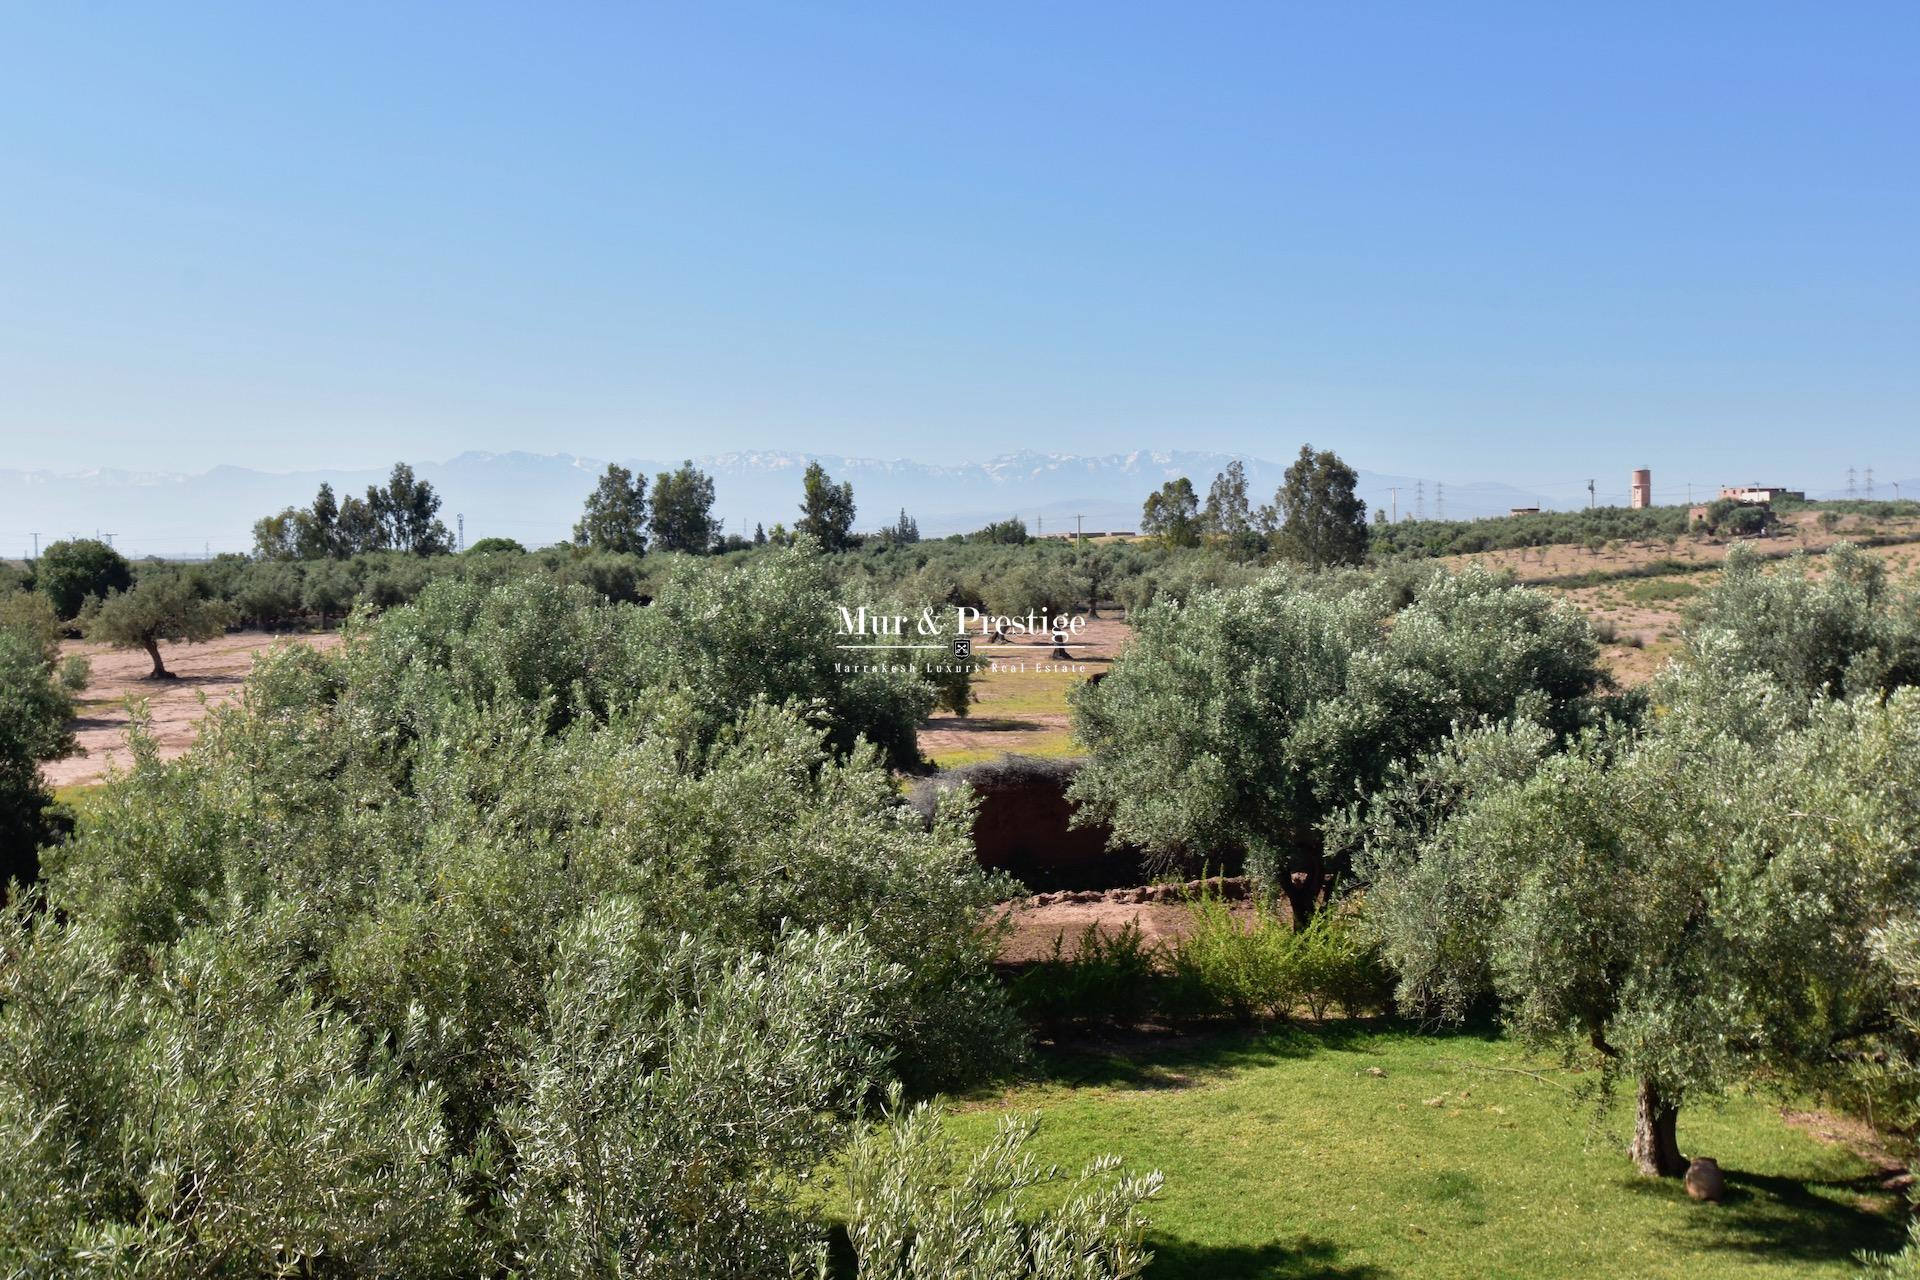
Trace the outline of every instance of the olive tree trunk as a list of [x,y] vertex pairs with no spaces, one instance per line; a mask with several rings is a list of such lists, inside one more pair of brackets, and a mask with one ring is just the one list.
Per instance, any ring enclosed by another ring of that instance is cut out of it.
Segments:
[[1651,1177],[1681,1177],[1687,1172],[1688,1162],[1679,1150],[1676,1133],[1678,1106],[1668,1101],[1651,1081],[1643,1079],[1639,1082],[1634,1133],[1630,1153],[1640,1174]]
[[152,669],[149,679],[169,679],[173,678],[171,673],[164,667],[158,643],[154,638],[146,638],[142,643],[152,662]]

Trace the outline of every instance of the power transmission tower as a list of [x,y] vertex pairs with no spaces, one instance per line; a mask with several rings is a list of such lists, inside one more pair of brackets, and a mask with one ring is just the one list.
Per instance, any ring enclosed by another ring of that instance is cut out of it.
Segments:
[[1444,504],[1444,483],[1436,481],[1436,520],[1445,521]]
[[1856,469],[1849,466],[1847,473],[1846,496],[1850,501],[1857,496],[1856,479]]
[[463,513],[456,514],[457,534],[457,543],[456,550],[464,552],[465,548],[464,529],[464,517]]
[[110,549],[113,545],[114,532],[107,532],[100,535],[106,542]]
[[1416,520],[1425,521],[1424,490],[1424,480],[1416,480],[1416,491],[1415,508]]
[[1864,495],[1868,500],[1872,500],[1874,496],[1874,486],[1873,469],[1870,465],[1864,472]]

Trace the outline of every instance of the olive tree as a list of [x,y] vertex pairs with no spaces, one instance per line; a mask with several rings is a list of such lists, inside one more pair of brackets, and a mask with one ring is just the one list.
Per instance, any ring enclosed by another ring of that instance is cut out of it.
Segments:
[[1884,562],[1848,544],[1839,544],[1819,564],[1823,571],[1815,575],[1815,562],[1802,552],[1770,572],[1764,560],[1742,547],[1728,552],[1719,581],[1695,604],[1686,637],[1686,657],[1695,667],[1710,661],[1724,669],[1759,674],[1801,698],[1879,692],[1920,681],[1920,586],[1890,582]]
[[30,883],[38,877],[37,847],[53,836],[54,826],[46,811],[52,800],[40,777],[39,764],[71,755],[77,749],[70,725],[73,709],[72,690],[85,683],[82,669],[62,667],[58,660],[57,623],[51,604],[41,596],[19,592],[0,603],[0,902],[9,897],[11,882]]
[[1762,1072],[1777,1080],[1805,1079],[1869,1044],[1884,1022],[1892,975],[1874,948],[1874,934],[1920,892],[1920,695],[1909,689],[1882,703],[1869,699],[1814,708],[1808,728],[1787,725],[1758,743],[1677,705],[1643,736],[1590,732],[1563,754],[1547,754],[1545,737],[1512,726],[1467,732],[1420,767],[1403,770],[1375,802],[1360,861],[1371,917],[1400,976],[1402,1003],[1454,1018],[1489,994],[1525,1042],[1594,1061],[1604,1081],[1632,1080],[1637,1100],[1631,1155],[1643,1174],[1674,1176],[1686,1170],[1676,1132],[1681,1106]]
[[90,605],[79,621],[85,635],[119,648],[144,650],[152,661],[151,679],[174,679],[165,666],[159,646],[162,641],[195,643],[221,636],[234,619],[234,610],[224,602],[204,597],[188,574],[176,572],[158,572],[145,575],[128,591],[112,593]]
[[[1024,1039],[991,967],[996,940],[981,922],[1011,886],[976,866],[964,798],[924,816],[904,803],[875,745],[836,741],[861,695],[823,682],[812,661],[819,639],[817,554],[780,552],[756,579],[702,575],[663,592],[681,635],[725,635],[724,604],[776,626],[772,674],[751,675],[764,636],[750,624],[701,681],[697,649],[662,655],[638,622],[652,613],[539,579],[433,583],[413,605],[355,618],[335,651],[286,647],[258,661],[242,702],[212,711],[192,752],[163,763],[136,728],[133,771],[91,805],[74,838],[51,849],[44,898],[0,917],[0,1202],[19,1209],[0,1228],[0,1272],[78,1273],[88,1266],[166,1278],[275,1274],[789,1276],[818,1257],[827,1233],[803,1187],[848,1141],[860,1103],[899,1081],[919,1090],[959,1084],[1017,1061]],[[1073,1238],[1105,1249],[1099,1229]]]
[[1457,576],[1434,575],[1396,616],[1382,593],[1342,581],[1279,569],[1242,588],[1201,592],[1184,603],[1165,597],[1140,614],[1133,639],[1104,679],[1073,694],[1076,731],[1091,755],[1072,786],[1084,820],[1109,823],[1116,839],[1170,858],[1244,857],[1255,876],[1287,896],[1297,924],[1304,924],[1343,869],[1327,856],[1324,825],[1335,813],[1378,786],[1392,764],[1431,749],[1455,724],[1504,720],[1520,709],[1560,733],[1577,726],[1603,682],[1591,629],[1573,609],[1475,569]]

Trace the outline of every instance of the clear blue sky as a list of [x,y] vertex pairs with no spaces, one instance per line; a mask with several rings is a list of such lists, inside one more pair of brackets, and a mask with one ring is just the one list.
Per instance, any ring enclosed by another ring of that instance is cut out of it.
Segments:
[[1281,457],[1307,438],[1376,471],[1539,485],[1652,464],[1660,478],[1838,484],[1851,463],[1900,479],[1920,470],[1920,5],[1637,5],[1095,4],[691,5],[81,4],[0,9],[0,467],[299,468],[516,448],[644,457],[765,447],[959,461],[1016,449],[1212,448]]

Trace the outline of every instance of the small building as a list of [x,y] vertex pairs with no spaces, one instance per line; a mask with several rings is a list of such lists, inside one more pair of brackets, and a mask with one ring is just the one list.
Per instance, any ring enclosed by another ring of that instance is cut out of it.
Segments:
[[1688,520],[1689,525],[1702,524],[1706,523],[1709,515],[1709,506],[1705,504],[1697,504],[1689,507]]
[[1647,468],[1633,470],[1630,477],[1630,500],[1629,505],[1631,509],[1645,509],[1652,506],[1652,493],[1651,470]]
[[1537,514],[1541,514],[1541,508],[1537,506],[1518,506],[1510,508],[1509,517]]
[[1772,486],[1749,485],[1741,486],[1723,487],[1719,494],[1720,499],[1750,504],[1762,505],[1783,499],[1798,501],[1805,501],[1804,491],[1794,491]]

